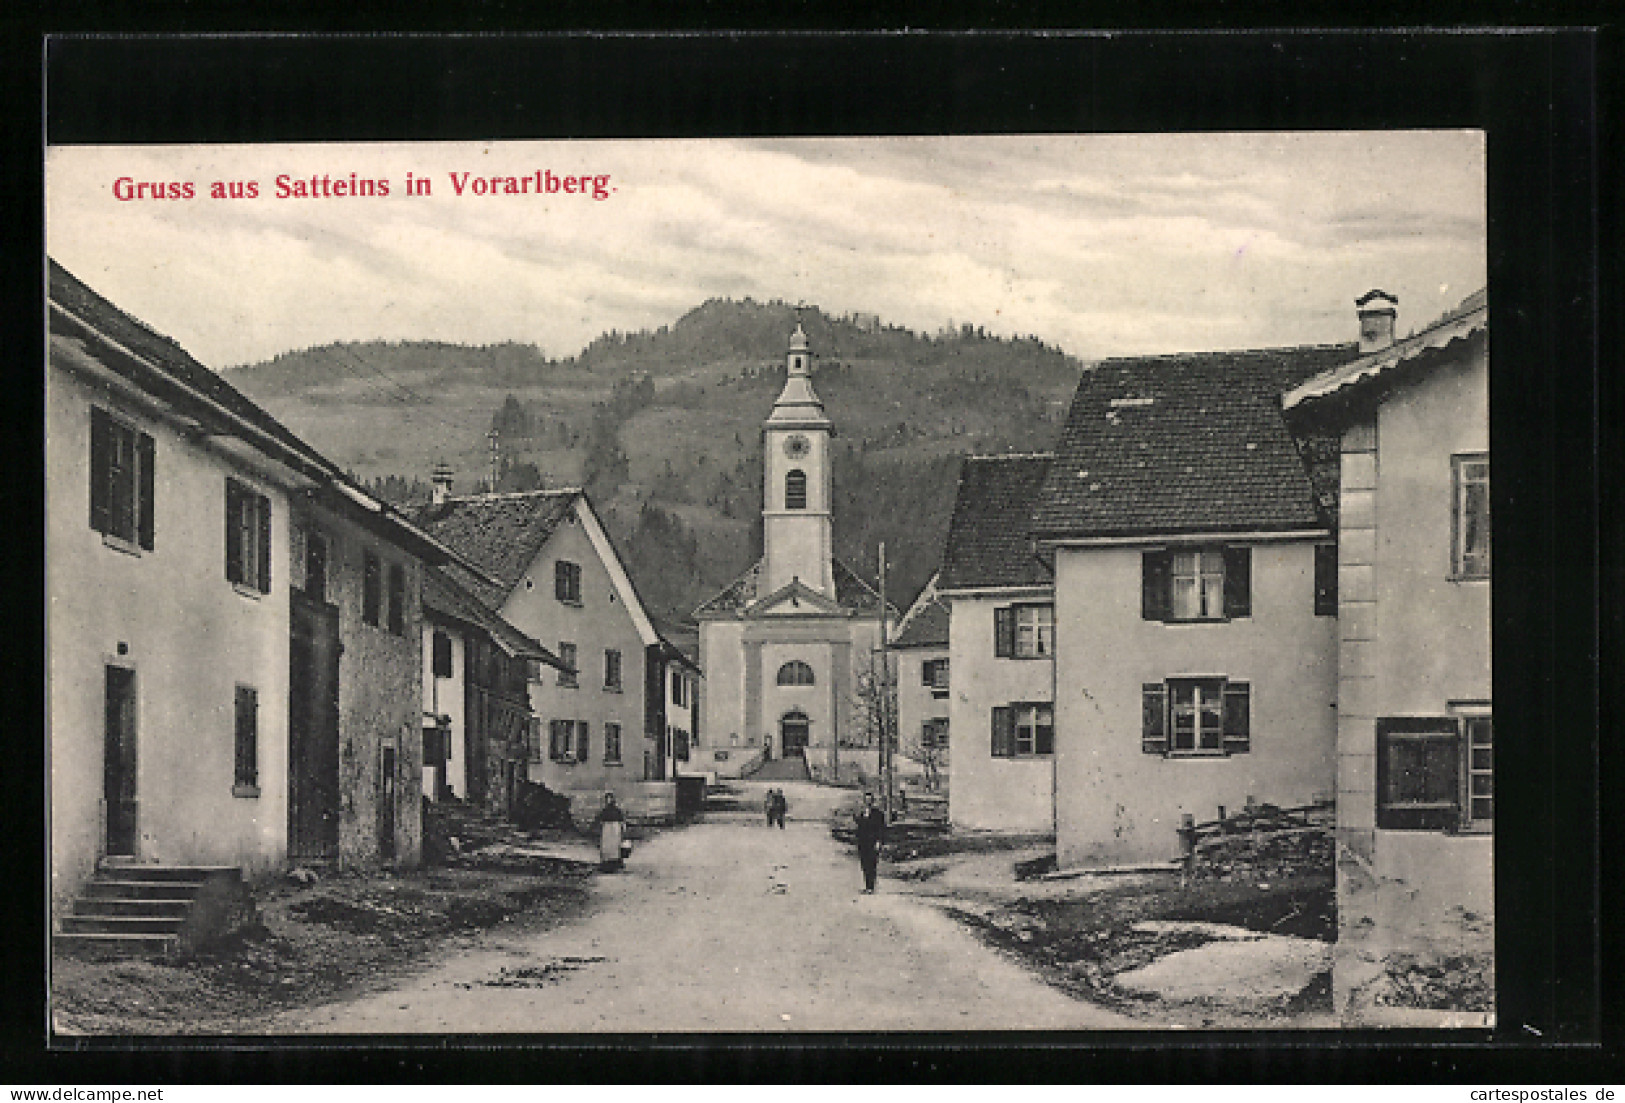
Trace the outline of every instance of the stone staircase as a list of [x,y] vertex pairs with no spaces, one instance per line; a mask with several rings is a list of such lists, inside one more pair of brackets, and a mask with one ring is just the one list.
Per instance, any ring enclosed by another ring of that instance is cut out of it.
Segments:
[[252,914],[253,907],[238,867],[188,866],[104,862],[73,905],[72,913],[61,918],[52,940],[57,949],[95,957],[169,957],[241,922],[243,913]]
[[805,759],[800,755],[792,755],[786,757],[764,761],[755,771],[748,775],[748,779],[754,781],[806,781],[811,779],[811,774]]

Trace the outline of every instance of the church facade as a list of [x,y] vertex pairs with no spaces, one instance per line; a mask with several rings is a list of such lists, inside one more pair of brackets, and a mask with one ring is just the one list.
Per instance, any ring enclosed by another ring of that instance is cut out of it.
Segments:
[[878,664],[880,597],[873,588],[833,555],[831,423],[811,383],[812,353],[799,323],[787,351],[787,381],[763,427],[763,556],[747,572],[695,611],[700,627],[701,666],[707,673],[698,728],[703,734],[687,770],[735,777],[765,760],[803,759],[814,776],[831,777],[842,772],[841,749],[867,746],[872,741],[864,690]]

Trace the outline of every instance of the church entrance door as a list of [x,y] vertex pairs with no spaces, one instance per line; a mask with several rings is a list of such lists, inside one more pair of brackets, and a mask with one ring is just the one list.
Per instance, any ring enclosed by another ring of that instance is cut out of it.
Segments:
[[810,723],[805,714],[798,711],[792,711],[781,719],[780,743],[783,757],[802,756],[809,741]]

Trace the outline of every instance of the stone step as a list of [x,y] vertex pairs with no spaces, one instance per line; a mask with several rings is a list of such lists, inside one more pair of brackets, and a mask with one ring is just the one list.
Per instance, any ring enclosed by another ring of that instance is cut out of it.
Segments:
[[222,875],[240,879],[241,869],[233,866],[202,866],[153,864],[132,862],[128,863],[104,860],[100,867],[99,873],[120,880],[131,881],[200,882],[214,875]]
[[184,918],[193,904],[186,898],[112,897],[83,897],[75,902],[74,914],[85,916],[115,916],[169,918]]
[[60,921],[61,931],[66,934],[155,934],[172,935],[179,931],[184,922],[184,916],[76,915],[63,916]]
[[176,881],[168,882],[113,879],[105,875],[86,884],[82,898],[91,899],[131,898],[189,901],[196,897],[200,887],[200,882]]
[[124,933],[75,932],[56,934],[53,938],[53,948],[77,956],[100,958],[163,957],[172,955],[179,941],[173,934],[151,933]]

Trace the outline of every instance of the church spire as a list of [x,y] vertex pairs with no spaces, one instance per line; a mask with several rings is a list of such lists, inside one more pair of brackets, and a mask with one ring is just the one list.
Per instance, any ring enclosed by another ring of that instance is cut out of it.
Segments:
[[785,385],[768,420],[769,425],[793,423],[807,427],[826,426],[830,424],[821,402],[813,389],[811,381],[811,354],[807,337],[799,318],[786,355],[787,376]]

